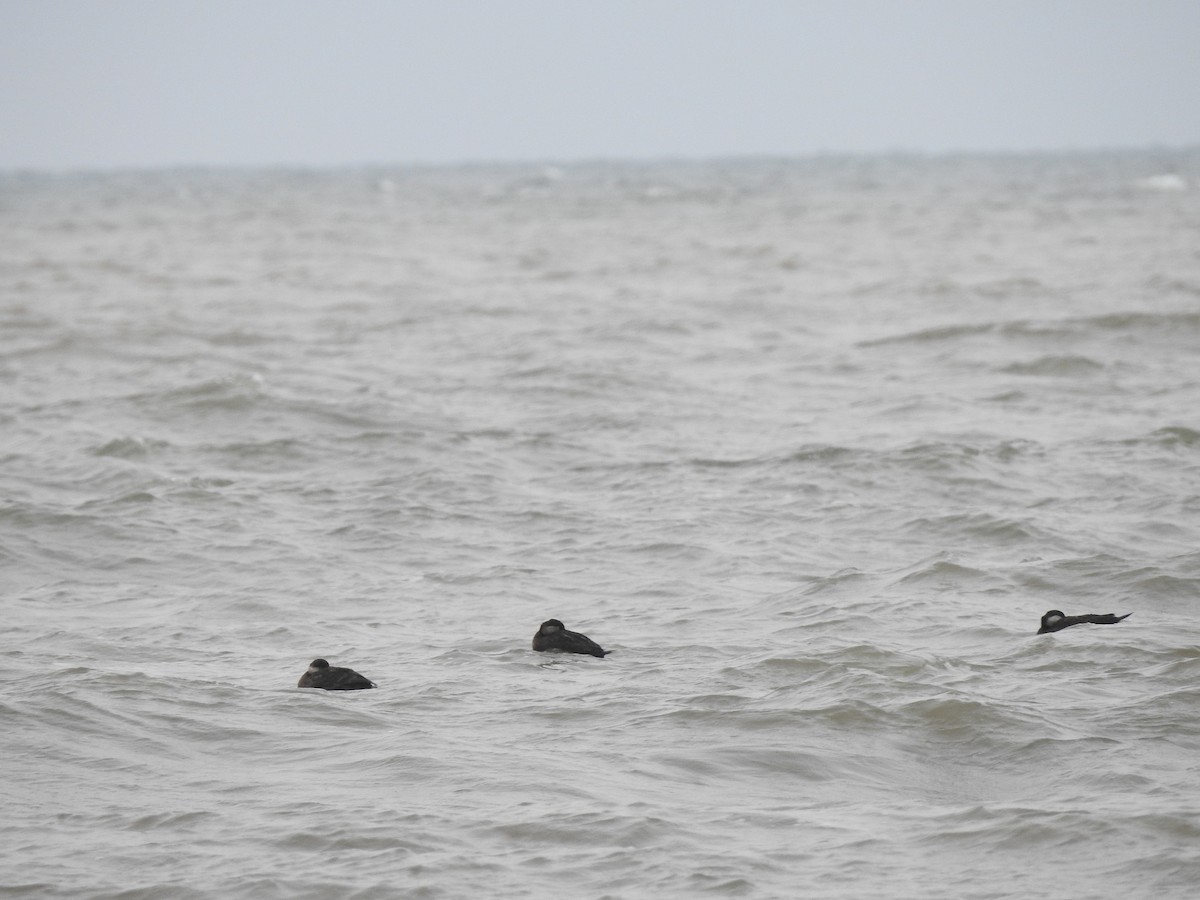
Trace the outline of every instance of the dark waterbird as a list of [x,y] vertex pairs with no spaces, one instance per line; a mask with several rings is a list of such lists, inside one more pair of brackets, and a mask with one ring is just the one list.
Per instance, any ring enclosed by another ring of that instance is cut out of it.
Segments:
[[533,638],[532,647],[535,651],[559,650],[573,653],[586,654],[603,658],[609,651],[604,650],[595,642],[583,634],[567,630],[560,620],[551,619],[542,623]]
[[306,672],[299,678],[298,687],[340,691],[376,688],[375,683],[349,668],[331,666],[327,660],[319,658],[313,660]]
[[1061,610],[1050,610],[1041,617],[1041,625],[1037,634],[1056,632],[1075,625],[1088,623],[1093,624],[1115,624],[1128,617],[1130,613],[1119,616],[1112,614],[1088,614],[1077,616],[1066,616]]

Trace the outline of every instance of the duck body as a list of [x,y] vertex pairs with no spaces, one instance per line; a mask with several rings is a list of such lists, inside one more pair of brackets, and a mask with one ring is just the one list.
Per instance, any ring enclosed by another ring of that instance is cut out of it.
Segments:
[[1128,617],[1129,613],[1119,616],[1112,614],[1088,614],[1077,616],[1068,616],[1058,610],[1051,610],[1041,617],[1041,626],[1036,634],[1040,634],[1056,632],[1078,624],[1115,624]]
[[342,667],[333,667],[325,659],[319,658],[312,661],[307,671],[300,677],[297,687],[302,688],[311,688],[342,691],[376,688],[375,683],[351,669]]
[[609,652],[604,650],[595,642],[583,634],[567,630],[560,620],[551,619],[542,623],[532,640],[532,649],[536,651],[548,651],[553,650],[590,655],[602,658]]

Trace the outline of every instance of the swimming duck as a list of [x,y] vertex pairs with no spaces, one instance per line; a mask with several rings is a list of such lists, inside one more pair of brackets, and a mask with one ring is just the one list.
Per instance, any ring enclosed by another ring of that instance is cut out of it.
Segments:
[[375,683],[349,668],[331,666],[327,660],[319,658],[312,661],[308,669],[300,678],[297,686],[301,688],[314,688],[328,690],[357,690],[375,688]]
[[602,658],[610,651],[606,651],[585,635],[567,630],[560,620],[550,619],[542,623],[532,640],[532,648],[536,651],[558,650],[575,653],[586,654]]
[[1089,614],[1078,616],[1066,616],[1061,610],[1050,610],[1041,617],[1041,625],[1037,634],[1055,632],[1075,625],[1087,623],[1096,624],[1115,624],[1128,617],[1129,613],[1119,616],[1112,614]]

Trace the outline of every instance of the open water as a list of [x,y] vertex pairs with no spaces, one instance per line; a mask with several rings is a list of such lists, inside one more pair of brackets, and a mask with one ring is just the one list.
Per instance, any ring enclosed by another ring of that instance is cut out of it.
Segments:
[[[0,741],[3,756],[0,897],[135,900],[446,898],[1192,898],[1200,881],[1200,150],[1039,156],[890,157],[310,171],[10,172],[0,175]],[[531,635],[551,615],[614,651],[605,659],[532,653]],[[364,672],[379,689],[339,695],[294,687],[314,656]],[[1034,636],[1042,612],[1132,612],[1126,622]]]

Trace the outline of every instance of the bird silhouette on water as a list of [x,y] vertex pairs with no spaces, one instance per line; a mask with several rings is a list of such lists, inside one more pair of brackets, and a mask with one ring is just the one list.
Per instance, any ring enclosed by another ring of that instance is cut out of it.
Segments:
[[1088,614],[1077,616],[1068,616],[1059,610],[1050,610],[1041,617],[1041,625],[1037,634],[1056,632],[1075,625],[1084,624],[1115,624],[1128,617],[1130,613],[1119,616],[1112,614]]
[[376,688],[375,684],[364,676],[348,668],[331,666],[327,660],[319,658],[312,661],[309,667],[299,680],[297,687],[342,691]]
[[549,619],[542,623],[532,640],[532,648],[536,651],[558,650],[603,658],[609,651],[605,651],[595,642],[583,634],[567,630],[562,622],[556,619]]

